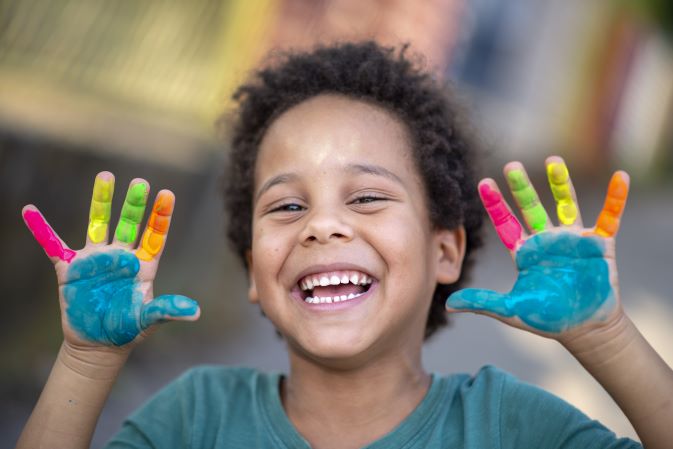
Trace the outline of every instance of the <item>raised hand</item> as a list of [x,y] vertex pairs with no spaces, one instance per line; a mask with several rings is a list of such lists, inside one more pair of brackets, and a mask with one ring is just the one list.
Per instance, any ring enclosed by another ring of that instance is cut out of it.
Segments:
[[629,179],[625,172],[618,171],[612,177],[603,209],[594,227],[590,228],[583,227],[574,189],[565,164],[560,157],[549,157],[546,162],[549,183],[556,202],[556,210],[560,223],[557,227],[553,226],[521,164],[517,162],[507,164],[504,171],[509,186],[531,235],[527,235],[503,198],[493,179],[483,179],[479,185],[479,192],[483,203],[501,240],[514,258],[518,271],[518,277],[511,292],[503,293],[479,289],[465,289],[454,293],[447,299],[447,309],[452,312],[469,311],[490,315],[516,327],[554,338],[560,338],[564,333],[606,323],[622,312],[619,299],[614,241],[628,193]]
[[25,223],[53,262],[57,273],[63,332],[67,343],[85,347],[106,346],[133,346],[152,330],[155,324],[168,320],[197,320],[200,314],[198,304],[191,299],[178,295],[164,295],[153,299],[153,283],[169,229],[175,199],[172,192],[164,189],[158,193],[139,246],[134,249],[149,194],[149,184],[143,179],[134,179],[129,187],[112,243],[108,244],[109,225],[115,176],[108,172],[100,172],[95,179],[85,247],[78,251],[71,250],[56,234],[34,205],[24,206],[23,215]]

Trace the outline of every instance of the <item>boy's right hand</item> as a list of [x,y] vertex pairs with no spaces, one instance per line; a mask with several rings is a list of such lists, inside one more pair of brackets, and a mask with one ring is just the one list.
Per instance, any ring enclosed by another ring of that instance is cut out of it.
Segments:
[[144,179],[134,179],[129,187],[112,243],[108,243],[108,231],[115,176],[108,172],[100,172],[95,181],[85,248],[78,251],[71,250],[55,233],[34,205],[25,206],[22,213],[25,223],[54,264],[58,280],[61,315],[65,344],[78,348],[91,349],[113,346],[129,350],[151,332],[157,323],[169,320],[195,321],[200,315],[199,305],[193,300],[179,295],[164,295],[153,298],[153,283],[169,227],[175,199],[172,192],[165,190],[159,191],[140,243],[135,247],[149,192],[149,185]]

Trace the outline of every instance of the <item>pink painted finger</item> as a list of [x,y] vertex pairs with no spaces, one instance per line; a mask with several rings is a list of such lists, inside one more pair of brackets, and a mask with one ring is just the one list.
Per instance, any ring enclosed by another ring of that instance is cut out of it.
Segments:
[[53,262],[64,261],[68,263],[76,256],[76,252],[70,249],[58,236],[53,230],[36,207],[32,205],[28,205],[23,208],[22,213],[23,218],[26,225],[40,245]]
[[521,243],[525,235],[521,225],[508,206],[494,181],[487,178],[480,182],[478,188],[482,202],[494,226],[496,231],[502,242],[510,251],[515,251]]

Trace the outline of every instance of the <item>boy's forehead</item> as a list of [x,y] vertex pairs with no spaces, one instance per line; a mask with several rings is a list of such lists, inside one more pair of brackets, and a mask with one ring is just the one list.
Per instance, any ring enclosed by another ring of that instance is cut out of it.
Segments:
[[406,128],[395,116],[380,107],[360,101],[341,96],[331,95],[322,95],[302,102],[282,114],[270,125],[261,142],[255,171],[259,175],[271,166],[293,164],[301,161],[317,166],[330,164],[347,165],[354,158],[364,161],[386,160],[390,162],[398,156],[406,160],[410,154],[410,146]]

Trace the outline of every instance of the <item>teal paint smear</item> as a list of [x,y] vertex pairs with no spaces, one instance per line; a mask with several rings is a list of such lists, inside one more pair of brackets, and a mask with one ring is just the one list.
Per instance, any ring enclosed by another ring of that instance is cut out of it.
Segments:
[[75,260],[68,270],[66,283],[63,288],[67,316],[71,327],[84,339],[102,344],[120,346],[130,342],[142,331],[152,325],[168,319],[193,316],[198,312],[198,304],[192,299],[178,295],[162,295],[143,305],[143,296],[136,276],[140,268],[140,262],[134,254],[123,250],[113,250],[106,252],[96,253],[84,258]]
[[604,244],[601,238],[590,236],[581,236],[567,232],[552,233],[546,232],[535,235],[525,241],[515,257],[519,273],[512,291],[507,295],[488,290],[476,289],[465,289],[454,293],[447,299],[447,307],[490,312],[506,317],[519,317],[523,322],[540,331],[558,333],[580,324],[592,317],[609,301],[614,301],[614,293],[610,283],[608,265],[604,258]]

